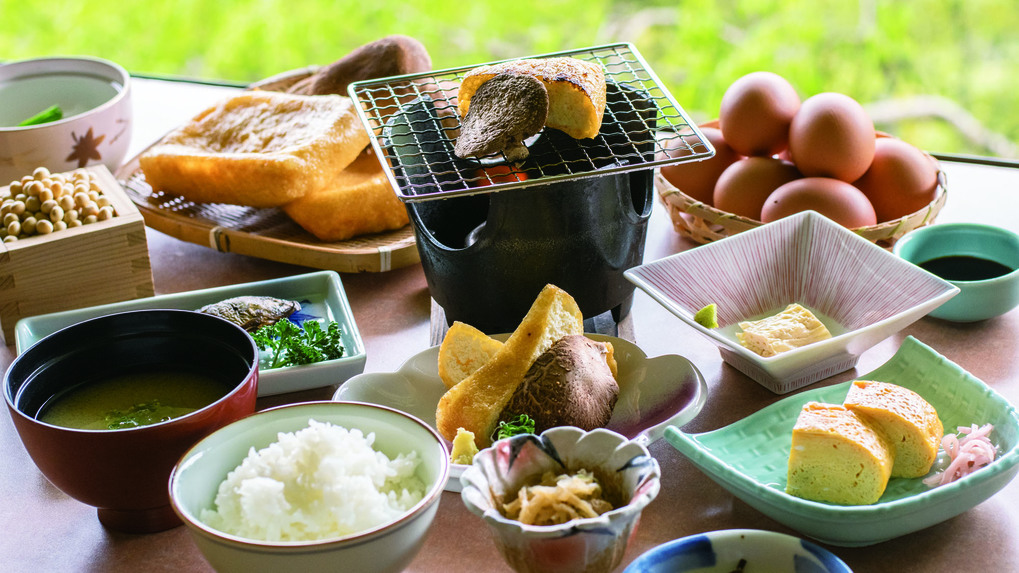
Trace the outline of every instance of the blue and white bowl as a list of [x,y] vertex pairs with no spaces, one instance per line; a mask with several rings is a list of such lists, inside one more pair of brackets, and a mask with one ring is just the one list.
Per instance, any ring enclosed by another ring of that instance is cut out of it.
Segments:
[[[470,511],[482,517],[492,530],[495,541],[504,558],[518,572],[549,572],[562,573],[612,570],[621,562],[629,539],[636,528],[642,511],[658,494],[660,487],[660,467],[644,445],[609,430],[599,429],[587,432],[575,427],[556,427],[537,435],[521,435],[498,441],[475,456],[473,463],[461,476],[462,500]],[[503,516],[499,509],[500,500],[508,501],[515,498],[519,489],[547,471],[573,472],[583,468],[607,480],[614,480],[624,504],[597,517],[572,520],[564,524],[544,526],[526,525]]]
[[625,569],[623,573],[679,573],[686,572],[709,573],[727,573],[744,570],[740,566],[741,559],[746,571],[766,571],[776,573],[852,573],[851,569],[839,558],[825,549],[811,542],[793,536],[762,530],[734,529],[716,531],[684,537],[658,546],[642,554]]

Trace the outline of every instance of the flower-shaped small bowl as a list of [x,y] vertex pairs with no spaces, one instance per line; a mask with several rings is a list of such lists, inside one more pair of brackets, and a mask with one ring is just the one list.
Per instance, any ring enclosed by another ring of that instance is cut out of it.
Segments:
[[[527,434],[501,440],[476,455],[472,465],[461,476],[463,501],[469,510],[480,516],[490,527],[499,550],[513,569],[519,572],[553,572],[610,571],[620,563],[643,510],[658,494],[660,487],[660,467],[644,446],[610,430],[598,429],[588,432],[574,427],[558,427],[547,430],[539,436]],[[577,519],[558,525],[527,525],[504,516],[499,506],[514,499],[521,487],[535,483],[547,470],[558,473],[575,472],[581,469],[588,470],[601,480],[606,490],[616,489],[623,503],[598,517]]]
[[[627,270],[625,276],[683,321],[712,340],[717,345],[723,360],[775,393],[784,394],[854,367],[864,351],[929,313],[959,292],[959,288],[913,265],[816,212],[806,211],[751,230]],[[761,356],[740,344],[736,335],[741,321],[758,319],[778,313],[790,303],[798,303],[811,310],[828,328],[832,337],[768,357]],[[694,321],[695,312],[709,304],[716,304],[719,328],[709,329]]]

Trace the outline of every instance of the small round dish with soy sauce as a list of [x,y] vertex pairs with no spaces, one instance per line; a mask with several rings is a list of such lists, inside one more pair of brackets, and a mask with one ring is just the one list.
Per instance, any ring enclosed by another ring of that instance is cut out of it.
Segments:
[[974,322],[999,316],[1019,306],[1019,234],[1005,228],[975,223],[942,223],[916,230],[906,235],[895,244],[893,251],[896,255],[953,284],[961,290],[959,294],[931,312],[929,316],[955,322]]

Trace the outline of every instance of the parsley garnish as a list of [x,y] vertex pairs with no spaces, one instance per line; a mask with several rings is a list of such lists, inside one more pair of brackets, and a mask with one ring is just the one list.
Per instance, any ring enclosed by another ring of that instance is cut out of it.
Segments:
[[496,430],[496,440],[499,440],[521,434],[530,434],[535,432],[535,421],[526,414],[521,414],[516,418],[509,422],[501,421]]
[[272,355],[267,367],[268,369],[307,364],[340,358],[345,351],[341,343],[341,331],[338,323],[332,321],[325,330],[315,321],[307,321],[302,328],[288,319],[284,318],[274,324],[260,328],[252,336],[260,351],[270,350]]

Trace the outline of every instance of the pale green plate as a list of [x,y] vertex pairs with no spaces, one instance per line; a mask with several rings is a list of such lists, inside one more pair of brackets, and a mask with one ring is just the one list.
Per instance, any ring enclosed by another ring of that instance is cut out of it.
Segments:
[[716,482],[753,507],[780,522],[808,536],[833,545],[858,546],[873,544],[931,526],[968,510],[1003,488],[1019,471],[1019,416],[1014,406],[987,385],[913,337],[907,337],[890,361],[860,378],[894,383],[917,392],[936,408],[946,430],[954,432],[957,426],[993,423],[992,440],[998,448],[998,458],[988,466],[956,482],[932,489],[917,479],[891,478],[885,493],[875,505],[842,506],[804,500],[784,492],[792,429],[803,404],[811,400],[841,404],[852,381],[797,394],[775,403],[727,427],[701,434],[686,434],[674,427],[666,428],[665,439]]

